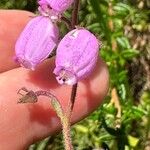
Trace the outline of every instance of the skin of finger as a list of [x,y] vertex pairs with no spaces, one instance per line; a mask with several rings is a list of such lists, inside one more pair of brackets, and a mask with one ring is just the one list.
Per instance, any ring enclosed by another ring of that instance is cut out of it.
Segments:
[[[24,149],[24,146],[26,146],[37,140],[41,139],[60,130],[61,126],[59,120],[57,117],[50,104],[50,100],[48,98],[41,96],[38,102],[34,104],[16,104],[20,96],[16,94],[19,89],[24,86],[28,89],[35,91],[40,90],[47,90],[56,95],[65,110],[70,96],[71,88],[70,86],[62,86],[58,84],[53,73],[54,65],[54,59],[50,59],[52,60],[46,61],[42,64],[34,71],[30,71],[23,68],[19,68],[11,70],[0,75],[0,92],[1,90],[0,99],[0,144],[3,149],[7,150],[11,149],[18,150]],[[107,92],[108,88],[108,71],[106,66],[102,60],[99,60],[95,69],[91,76],[81,82],[79,82],[76,100],[73,111],[72,120],[72,124],[86,117],[90,113],[98,107],[101,103]]]
[[0,10],[0,73],[11,69],[17,67],[17,65],[12,58],[15,54],[14,47],[15,47],[15,43],[21,32],[27,23],[27,22],[32,18],[30,17],[35,15],[30,12],[25,11],[7,10]]

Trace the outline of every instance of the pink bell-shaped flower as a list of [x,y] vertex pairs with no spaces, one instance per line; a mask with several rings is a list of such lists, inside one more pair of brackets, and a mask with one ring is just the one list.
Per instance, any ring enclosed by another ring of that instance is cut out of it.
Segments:
[[20,65],[26,68],[34,70],[36,66],[50,55],[50,54],[56,46],[58,42],[59,31],[57,26],[51,22],[51,21],[48,17],[38,16],[39,17],[34,17],[26,26],[18,39],[16,43],[15,50],[16,54],[15,58],[16,62],[20,63]]
[[45,16],[49,16],[52,20],[56,20],[59,19],[60,15],[70,7],[74,0],[40,0],[38,1],[39,7],[38,9],[41,14],[41,15]]
[[79,81],[79,80],[83,79],[89,75],[93,70],[96,64],[98,56],[100,45],[98,40],[92,33],[85,29],[74,29],[64,36],[64,37],[60,42],[57,49],[56,56],[56,67],[54,70],[58,83],[63,84],[73,85]]

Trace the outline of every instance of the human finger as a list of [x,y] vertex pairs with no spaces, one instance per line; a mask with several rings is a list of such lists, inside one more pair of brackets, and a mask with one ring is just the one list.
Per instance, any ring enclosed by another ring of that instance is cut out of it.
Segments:
[[[1,74],[0,77],[0,89],[1,93],[0,98],[0,134],[0,144],[3,149],[7,150],[11,149],[18,150],[23,149],[34,141],[41,139],[58,131],[61,127],[59,119],[56,114],[53,110],[47,97],[39,97],[39,101],[34,104],[17,104],[19,96],[17,94],[18,89],[24,86],[28,88],[27,89],[35,91],[40,90],[47,90],[56,95],[64,109],[66,107],[69,99],[70,98],[71,88],[70,86],[62,86],[58,84],[53,73],[52,72],[54,68],[54,59],[46,61],[42,64],[34,71],[30,71],[23,68],[17,68]],[[81,82],[79,82],[76,100],[74,107],[72,118],[72,124],[82,119],[97,108],[100,105],[106,94],[108,89],[108,73],[107,68],[104,62],[100,59],[98,62],[96,67],[91,76]]]

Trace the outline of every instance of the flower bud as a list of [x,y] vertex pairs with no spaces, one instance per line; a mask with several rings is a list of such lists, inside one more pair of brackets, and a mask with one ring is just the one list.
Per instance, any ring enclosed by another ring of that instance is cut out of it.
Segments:
[[70,7],[74,0],[39,0],[38,4],[40,5],[39,10],[41,14],[51,16],[52,14],[52,16],[61,14],[62,13]]
[[99,49],[100,47],[98,39],[90,32],[88,30],[84,29],[74,29],[64,36],[64,37],[60,42],[57,49],[56,58],[56,68],[54,69],[54,73],[55,73],[57,77],[56,78],[58,82],[58,83],[63,84],[73,85],[79,81],[79,80],[83,79],[89,75],[92,71],[97,61]]
[[48,17],[44,17],[41,16],[33,18],[29,23],[28,23],[18,39],[16,43],[15,49],[16,55],[15,60],[20,63],[23,67],[34,70],[36,66],[37,65],[49,56],[50,53],[52,52],[56,45],[58,41],[59,31],[56,25],[52,23]]

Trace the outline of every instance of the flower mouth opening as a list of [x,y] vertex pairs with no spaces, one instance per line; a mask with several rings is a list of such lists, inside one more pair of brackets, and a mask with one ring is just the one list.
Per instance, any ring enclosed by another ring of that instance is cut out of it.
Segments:
[[44,4],[40,6],[39,5],[38,10],[42,16],[49,17],[50,18],[52,22],[54,22],[58,21],[61,17],[60,13],[56,11],[48,4]]
[[62,81],[65,83],[68,79],[68,77],[66,76],[62,76],[60,77],[59,75],[57,79],[61,82]]
[[54,73],[58,76],[56,78],[59,84],[62,84],[73,85],[77,83],[77,78],[75,74],[69,71],[61,69],[61,70],[56,73]]

